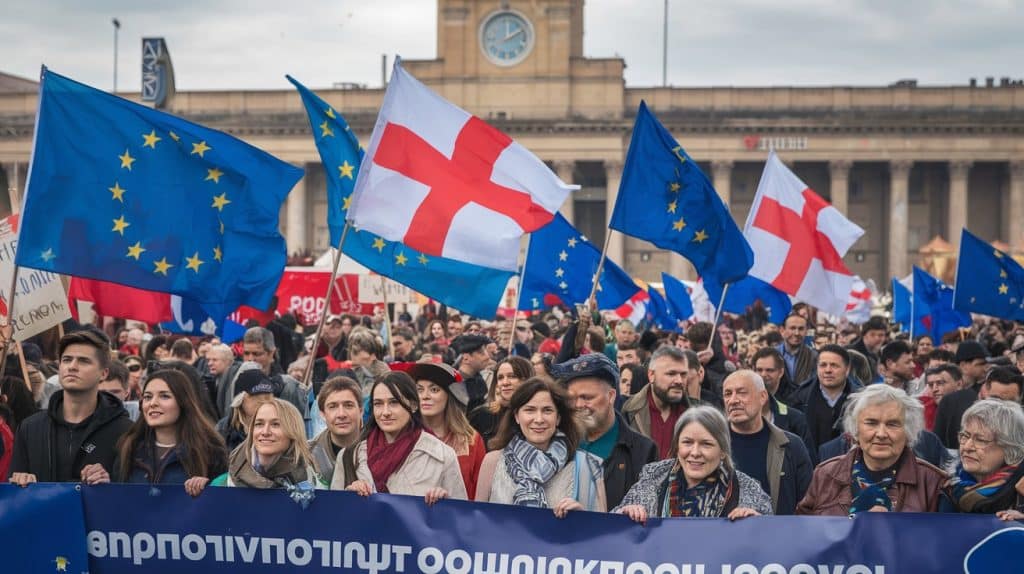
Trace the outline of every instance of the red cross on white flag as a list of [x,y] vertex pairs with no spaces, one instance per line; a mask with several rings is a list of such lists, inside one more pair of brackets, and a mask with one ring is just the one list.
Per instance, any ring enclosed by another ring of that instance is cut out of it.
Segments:
[[771,284],[780,290],[837,317],[844,313],[855,277],[841,259],[864,231],[813,191],[784,165],[772,150],[767,160],[744,232],[754,252],[754,264],[749,274]]
[[349,216],[354,225],[393,241],[400,241],[421,252],[493,268],[512,270],[517,268],[520,236],[550,222],[570,191],[579,187],[565,184],[536,156],[495,128],[442,98],[404,71],[397,61],[365,156],[357,176]]

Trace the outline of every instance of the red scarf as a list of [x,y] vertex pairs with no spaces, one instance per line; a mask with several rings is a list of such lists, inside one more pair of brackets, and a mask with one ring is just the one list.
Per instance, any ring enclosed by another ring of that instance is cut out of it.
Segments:
[[411,422],[396,438],[393,443],[387,444],[384,432],[377,428],[372,429],[367,438],[367,463],[374,480],[377,492],[388,493],[387,482],[393,473],[403,464],[422,434],[423,428]]

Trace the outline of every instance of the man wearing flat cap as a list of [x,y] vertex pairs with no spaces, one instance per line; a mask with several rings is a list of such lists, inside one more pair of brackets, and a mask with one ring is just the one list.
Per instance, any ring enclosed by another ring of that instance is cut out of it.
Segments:
[[486,401],[487,385],[480,373],[486,367],[491,359],[485,347],[493,342],[489,337],[477,334],[463,334],[452,340],[451,345],[458,357],[456,364],[463,380],[453,384],[451,390],[452,394],[457,396],[463,393],[467,397],[467,401],[463,403],[467,408],[467,412],[471,412]]
[[621,414],[615,411],[614,406],[619,386],[619,369],[604,353],[589,353],[551,367],[551,375],[566,387],[574,408],[576,417],[585,434],[578,448],[602,458],[606,499],[611,508],[617,505],[637,480],[644,465],[657,460],[657,448],[653,441],[632,429]]

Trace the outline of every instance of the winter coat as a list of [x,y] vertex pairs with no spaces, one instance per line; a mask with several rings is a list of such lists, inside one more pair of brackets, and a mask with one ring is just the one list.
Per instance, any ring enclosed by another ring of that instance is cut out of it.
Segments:
[[657,460],[658,456],[657,446],[651,439],[632,429],[627,423],[622,414],[615,413],[618,423],[618,437],[609,457],[602,462],[606,499],[608,507],[616,507],[637,480],[644,466]]
[[[453,449],[428,432],[423,432],[404,462],[389,478],[386,483],[389,493],[422,496],[430,489],[436,487],[444,488],[452,499],[467,500],[468,496],[459,466],[457,455]],[[353,462],[356,469],[356,479],[365,481],[374,488],[374,479],[367,463],[367,445],[364,439],[357,444]],[[347,449],[343,449],[336,458],[334,474],[331,483],[331,490],[343,490],[347,481],[342,458]]]
[[[665,498],[668,494],[668,488],[673,468],[678,460],[675,457],[649,464],[644,467],[638,480],[619,504],[611,512],[620,512],[623,507],[631,505],[642,505],[650,517],[663,517],[662,514]],[[773,511],[770,497],[764,492],[757,480],[739,471],[734,471],[739,487],[737,507],[753,509],[762,515],[772,515]]]

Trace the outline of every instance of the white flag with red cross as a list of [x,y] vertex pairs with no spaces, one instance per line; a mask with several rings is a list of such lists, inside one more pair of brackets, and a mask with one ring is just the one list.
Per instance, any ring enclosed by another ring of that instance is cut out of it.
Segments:
[[491,268],[513,270],[517,268],[520,236],[548,224],[571,190],[579,188],[563,183],[543,162],[504,133],[442,98],[403,70],[397,61],[365,156],[361,163],[348,216],[357,227],[392,241],[399,241],[418,251]]
[[842,258],[851,246],[864,234],[864,230],[852,222],[812,190],[785,166],[772,150],[768,157],[744,231],[745,236],[754,251],[754,264],[749,274],[769,283],[778,289],[827,313],[838,316],[844,314],[854,279]]

